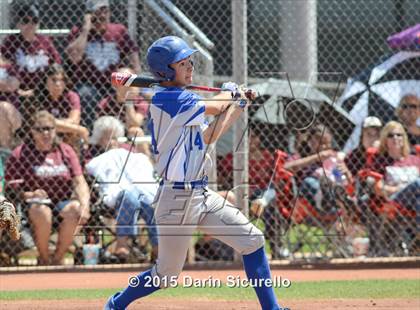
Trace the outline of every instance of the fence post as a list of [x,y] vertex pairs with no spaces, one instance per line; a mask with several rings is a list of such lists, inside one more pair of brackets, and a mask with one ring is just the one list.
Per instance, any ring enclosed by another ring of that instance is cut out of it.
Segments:
[[127,10],[128,22],[128,30],[130,37],[133,41],[137,42],[137,0],[128,0]]
[[[238,207],[246,214],[248,213],[248,142],[247,135],[248,113],[246,110],[234,125],[233,152],[233,166],[234,188],[238,203]],[[247,85],[247,75],[248,71],[247,56],[247,0],[232,0],[232,45],[233,73],[234,81],[240,84]],[[240,260],[239,255],[236,255],[235,260]]]
[[316,82],[317,75],[313,73],[317,73],[317,18],[316,14],[317,4],[317,0],[311,0],[307,1],[282,1],[282,18],[281,31],[282,53],[283,71],[287,72],[292,80],[312,81]]

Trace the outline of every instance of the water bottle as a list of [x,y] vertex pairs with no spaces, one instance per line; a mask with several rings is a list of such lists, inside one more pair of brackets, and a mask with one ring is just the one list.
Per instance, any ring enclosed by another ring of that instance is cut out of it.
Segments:
[[99,260],[100,245],[96,242],[95,237],[93,234],[89,234],[88,238],[88,243],[83,245],[83,256],[84,260],[83,261],[84,265],[94,265],[98,264]]
[[334,167],[332,170],[332,174],[336,183],[339,184],[344,184],[346,181],[346,177],[337,167],[337,162],[343,162],[343,161],[345,157],[345,153],[343,152],[337,152],[336,156],[334,159],[333,157]]

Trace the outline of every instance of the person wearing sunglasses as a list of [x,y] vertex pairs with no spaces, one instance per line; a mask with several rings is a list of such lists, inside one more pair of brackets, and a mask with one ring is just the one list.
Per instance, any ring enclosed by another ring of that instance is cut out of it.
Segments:
[[19,95],[26,98],[32,96],[34,88],[40,81],[44,71],[52,62],[61,63],[61,59],[59,54],[50,38],[46,36],[37,33],[39,25],[39,12],[37,8],[34,4],[20,5],[16,15],[16,26],[21,31],[17,34],[12,34],[5,38],[0,49],[2,56],[13,65],[15,66],[18,72],[18,78],[20,82],[20,88],[18,91]]
[[420,98],[413,94],[409,94],[401,98],[398,108],[396,110],[396,115],[398,119],[406,129],[409,141],[412,147],[416,145],[420,145]]
[[[6,165],[6,180],[24,180],[19,187],[21,198],[26,203],[24,210],[27,214],[33,230],[35,243],[39,253],[38,263],[42,265],[54,264],[59,265],[64,263],[64,256],[72,243],[79,226],[85,223],[89,217],[89,204],[90,194],[88,186],[82,173],[82,169],[76,154],[71,146],[57,140],[55,120],[54,116],[46,111],[39,111],[34,114],[31,120],[31,135],[26,142],[14,149]],[[53,256],[49,258],[49,241],[53,224],[58,231],[58,238]]]
[[[418,198],[420,191],[420,157],[410,154],[410,147],[407,134],[402,124],[395,121],[391,121],[385,125],[380,134],[379,154],[374,158],[371,169],[384,177],[380,180],[376,181],[374,188],[376,195],[380,197],[383,202],[383,209],[387,217],[391,219],[399,218],[403,218],[399,210],[403,208],[419,215],[420,209]],[[408,221],[405,220],[400,223],[405,226],[405,229],[409,229]],[[395,228],[388,231],[390,236],[395,232]],[[413,234],[415,230],[413,227],[409,233]],[[392,246],[390,242],[387,246]],[[399,240],[394,238],[392,240]],[[390,238],[389,236],[384,236]]]

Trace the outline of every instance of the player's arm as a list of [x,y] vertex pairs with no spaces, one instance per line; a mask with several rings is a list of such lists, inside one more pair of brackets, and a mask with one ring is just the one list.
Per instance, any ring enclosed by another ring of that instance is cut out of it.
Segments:
[[221,92],[221,93],[213,97],[207,101],[205,101],[205,115],[210,115],[214,116],[219,115],[225,111],[226,111],[229,106],[231,105],[232,101],[232,97],[230,92]]
[[[228,103],[227,108],[226,106],[222,113],[218,114],[214,120],[210,124],[207,129],[203,133],[203,139],[206,144],[210,144],[216,142],[222,135],[226,133],[236,120],[239,118],[245,107],[241,107],[238,103],[240,101],[232,101],[232,98]],[[241,99],[244,99],[248,102],[243,91],[241,91]],[[253,94],[254,99],[256,94]],[[207,105],[206,108],[207,111]]]

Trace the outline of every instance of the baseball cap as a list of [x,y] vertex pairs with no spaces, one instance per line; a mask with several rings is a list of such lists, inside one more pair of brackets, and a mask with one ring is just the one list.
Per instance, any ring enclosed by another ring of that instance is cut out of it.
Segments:
[[363,122],[363,128],[374,127],[382,127],[382,123],[379,118],[372,116],[368,116],[370,117],[366,117]]
[[86,3],[86,7],[87,11],[92,12],[93,12],[101,8],[102,7],[109,7],[109,0],[87,0]]

